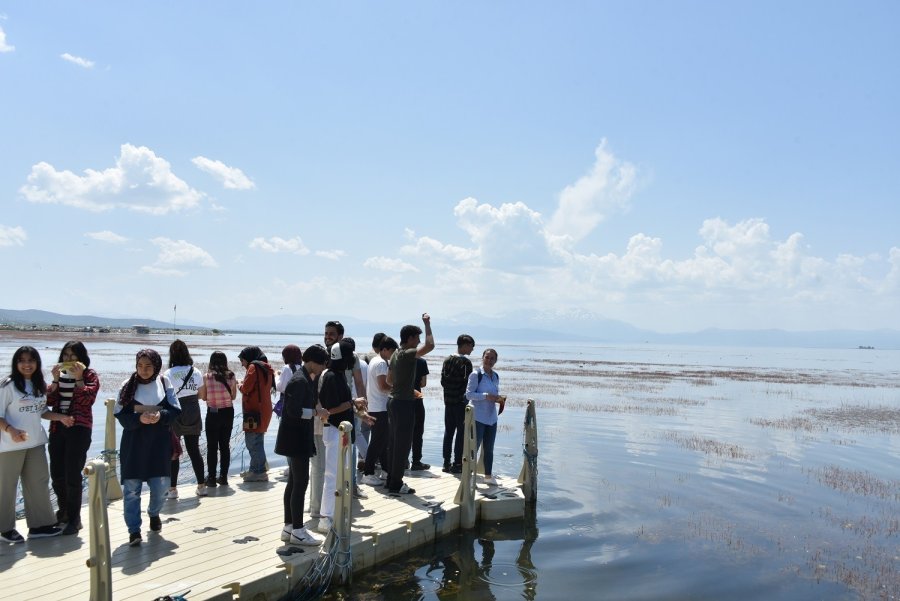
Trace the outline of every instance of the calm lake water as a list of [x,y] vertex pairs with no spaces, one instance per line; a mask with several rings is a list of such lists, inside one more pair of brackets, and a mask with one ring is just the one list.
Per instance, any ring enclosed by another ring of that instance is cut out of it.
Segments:
[[[495,473],[516,477],[521,467],[523,404],[530,397],[537,402],[540,452],[538,503],[524,519],[483,525],[480,530],[446,538],[354,579],[352,587],[330,591],[328,599],[390,600],[421,599],[555,599],[580,598],[640,600],[729,599],[746,600],[899,599],[900,590],[900,351],[643,346],[529,345],[490,344],[498,349],[502,391],[509,397],[496,444]],[[133,367],[134,351],[149,345],[165,356],[170,339],[151,336],[123,342],[84,339],[103,383],[102,397],[112,396]],[[320,341],[318,336],[228,335],[216,337],[185,337],[197,362],[205,365],[211,350],[223,350],[233,362],[243,345],[257,344],[280,366],[280,349],[289,342],[303,346]],[[443,413],[438,371],[451,346],[440,344],[428,360],[434,375],[425,390],[427,411],[425,461],[439,465]],[[3,339],[0,360],[5,372],[14,349],[23,342],[38,347],[47,365],[54,361],[64,340]],[[97,406],[93,456],[102,448],[102,407]],[[269,452],[272,467],[283,458]],[[232,471],[243,469],[236,458]],[[362,347],[368,335],[357,337]]]

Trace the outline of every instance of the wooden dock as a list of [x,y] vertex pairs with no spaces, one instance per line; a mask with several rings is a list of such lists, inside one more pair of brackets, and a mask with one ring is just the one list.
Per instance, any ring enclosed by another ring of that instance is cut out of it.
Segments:
[[[273,470],[269,482],[244,483],[235,475],[230,487],[217,487],[206,497],[194,496],[194,487],[181,487],[179,500],[167,500],[162,511],[163,527],[160,533],[149,532],[149,521],[144,514],[144,544],[130,548],[120,500],[108,504],[112,567],[113,599],[143,601],[190,590],[189,599],[215,601],[252,599],[258,601],[277,599],[304,574],[319,552],[314,547],[286,558],[276,552],[284,545],[279,538],[283,523],[282,497],[285,485],[280,470]],[[392,497],[381,487],[361,486],[369,498],[352,500],[352,530],[350,539],[353,571],[363,570],[460,528],[460,507],[453,503],[460,479],[434,468],[426,472],[413,472],[404,479],[417,491],[414,496]],[[0,571],[3,575],[3,597],[19,601],[34,600],[90,599],[88,516],[85,509],[83,520],[85,527],[78,535],[34,540],[19,545],[0,544]],[[478,510],[496,516],[523,515],[524,499],[515,480],[501,478],[500,485],[509,488],[490,500],[476,492]],[[149,493],[145,485],[141,506],[146,509]],[[487,493],[481,483],[476,488]]]

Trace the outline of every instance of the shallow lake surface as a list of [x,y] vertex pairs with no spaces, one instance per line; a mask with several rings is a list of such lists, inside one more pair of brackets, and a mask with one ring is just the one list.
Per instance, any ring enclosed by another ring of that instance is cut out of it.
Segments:
[[[510,398],[501,420],[495,454],[495,473],[516,477],[522,465],[522,425],[525,399],[536,400],[540,450],[538,502],[524,519],[483,525],[478,530],[446,538],[355,578],[352,586],[331,590],[330,599],[561,599],[572,598],[650,600],[701,599],[898,599],[900,590],[900,351],[651,346],[517,345],[497,345],[502,390]],[[132,368],[136,349],[152,345],[165,357],[169,339],[147,337],[118,343],[84,338],[103,383],[102,397],[112,396]],[[316,336],[230,335],[185,338],[201,368],[212,350],[224,350],[233,362],[243,345],[259,344],[277,366],[282,346],[290,342],[304,346],[321,340]],[[453,348],[441,344],[428,359],[432,375],[426,390],[425,461],[439,465],[443,420],[439,372],[441,360]],[[47,366],[57,357],[62,341],[5,338],[0,349],[0,365],[7,366],[14,348],[23,342],[38,347]],[[274,436],[268,438],[270,464],[279,466],[282,458],[271,452]],[[102,450],[102,426],[95,428],[94,447]],[[97,405],[94,419],[101,424],[103,409]],[[232,469],[239,472],[241,449]]]

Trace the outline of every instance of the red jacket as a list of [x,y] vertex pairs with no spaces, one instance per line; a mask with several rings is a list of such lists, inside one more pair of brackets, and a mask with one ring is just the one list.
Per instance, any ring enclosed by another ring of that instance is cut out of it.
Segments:
[[[68,414],[75,418],[74,426],[82,426],[92,430],[93,422],[92,408],[100,388],[100,383],[98,375],[93,369],[87,368],[83,373],[84,387],[75,387]],[[55,412],[58,407],[61,398],[58,387],[51,385],[47,393],[47,408]],[[50,426],[50,432],[53,433],[64,427],[58,421],[51,421]]]
[[242,395],[242,410],[245,414],[249,412],[260,412],[260,422],[258,428],[252,429],[243,428],[245,432],[265,433],[271,420],[273,409],[271,395],[274,379],[274,371],[268,363],[264,363],[266,368],[263,374],[257,369],[258,363],[252,363],[248,368],[246,375],[240,387]]

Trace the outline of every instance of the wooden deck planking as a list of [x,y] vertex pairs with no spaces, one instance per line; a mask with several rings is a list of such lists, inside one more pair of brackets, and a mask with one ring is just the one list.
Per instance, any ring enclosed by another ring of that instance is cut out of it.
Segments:
[[[211,489],[209,497],[195,497],[193,486],[179,487],[180,499],[165,502],[162,512],[163,528],[161,533],[149,533],[149,521],[144,513],[144,543],[138,548],[129,548],[121,501],[110,502],[108,509],[112,555],[113,593],[115,600],[143,600],[191,589],[190,600],[248,598],[257,590],[267,597],[280,587],[287,587],[283,558],[277,555],[283,523],[282,499],[285,483],[276,477],[281,473],[273,470],[268,483],[242,483],[236,477],[231,487]],[[404,478],[417,491],[415,495],[396,497],[386,495],[380,487],[361,486],[370,498],[352,501],[352,541],[354,570],[365,569],[433,539],[436,525],[425,503],[443,501],[444,519],[437,525],[439,535],[458,530],[460,511],[453,501],[460,479],[434,470]],[[42,539],[19,545],[0,545],[0,571],[4,577],[4,597],[18,600],[88,598],[90,587],[87,529],[79,536]],[[314,547],[289,559],[301,575],[318,551]],[[241,595],[232,595],[227,585],[241,582]],[[150,492],[144,487],[142,505],[145,511]],[[234,541],[247,536],[259,539],[241,544]],[[37,574],[53,574],[42,579]],[[85,508],[85,527],[89,517]]]

